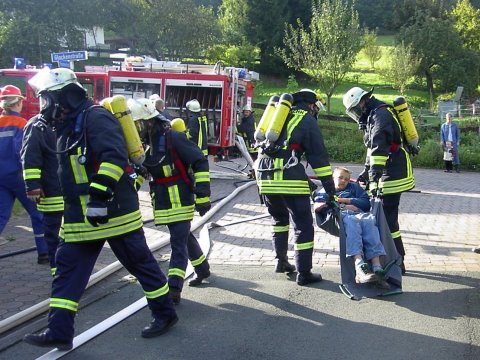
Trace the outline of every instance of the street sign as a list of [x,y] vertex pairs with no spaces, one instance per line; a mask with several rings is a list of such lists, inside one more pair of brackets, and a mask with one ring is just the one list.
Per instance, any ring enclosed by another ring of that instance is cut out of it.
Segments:
[[88,56],[87,51],[76,51],[72,52],[54,53],[51,54],[51,58],[52,62],[66,61],[70,61],[87,60]]

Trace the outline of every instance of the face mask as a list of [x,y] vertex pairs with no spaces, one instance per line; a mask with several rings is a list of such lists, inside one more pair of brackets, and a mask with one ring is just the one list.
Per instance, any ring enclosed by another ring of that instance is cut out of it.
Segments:
[[60,119],[62,111],[62,108],[59,102],[58,93],[46,91],[40,95],[40,112],[45,121],[50,123]]

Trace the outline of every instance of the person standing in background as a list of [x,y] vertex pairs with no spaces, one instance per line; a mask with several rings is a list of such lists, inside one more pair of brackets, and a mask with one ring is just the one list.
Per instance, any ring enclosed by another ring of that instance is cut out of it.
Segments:
[[[453,167],[457,173],[460,173],[459,166],[460,163],[459,160],[458,148],[460,144],[460,133],[458,125],[452,121],[453,117],[451,113],[446,113],[446,121],[441,126],[440,132],[441,140],[441,145],[444,150],[447,148],[447,142],[450,142],[451,146],[452,160]],[[450,171],[447,167],[445,172],[451,172],[451,168]]]
[[0,217],[0,234],[2,233],[10,218],[15,199],[18,199],[30,216],[38,254],[37,263],[42,264],[49,263],[47,244],[44,239],[44,230],[42,220],[42,214],[36,210],[35,202],[29,199],[26,194],[24,180],[22,176],[22,166],[20,156],[20,152],[22,144],[23,130],[26,124],[26,120],[19,115],[22,110],[24,97],[23,97],[19,88],[11,85],[8,85],[0,89],[0,107],[4,110],[0,117]]

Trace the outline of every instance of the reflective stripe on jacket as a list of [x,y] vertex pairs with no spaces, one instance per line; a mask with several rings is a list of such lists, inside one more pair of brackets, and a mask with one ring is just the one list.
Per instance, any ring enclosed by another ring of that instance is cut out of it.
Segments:
[[44,212],[63,212],[64,206],[60,183],[58,176],[58,161],[55,153],[56,147],[56,141],[54,133],[38,115],[29,120],[24,129],[23,143],[21,151],[21,155],[23,168],[23,175],[27,191],[41,189],[46,197],[42,197],[37,205],[38,210]]
[[296,104],[293,109],[275,145],[279,148],[269,153],[259,154],[256,168],[258,185],[260,194],[305,195],[309,196],[311,191],[309,181],[304,165],[299,161],[293,166],[286,165],[292,163],[292,147],[296,148],[296,158],[300,160],[303,154],[311,166],[315,174],[326,188],[328,193],[335,192],[332,176],[332,171],[320,128],[315,117],[308,112],[308,106],[304,104]]
[[[134,180],[122,169],[127,169],[128,159],[126,143],[118,120],[105,109],[98,107],[91,107],[92,103],[88,100],[79,112],[64,120],[58,129],[57,149],[62,150],[72,147],[69,151],[59,155],[60,170],[59,175],[65,202],[64,221],[61,231],[61,236],[67,242],[91,241],[116,237],[140,229],[143,225],[139,208],[138,196],[134,184]],[[102,189],[106,186],[97,180],[93,181],[93,179],[106,179],[113,194],[112,198],[107,202],[109,222],[94,228],[85,218],[86,208],[89,198],[90,187],[96,186]],[[84,115],[82,126],[77,126]],[[84,155],[86,162],[82,161]]]
[[[210,181],[208,160],[194,143],[188,140],[185,134],[172,130],[163,131],[159,130],[156,135],[151,136],[153,144],[149,144],[152,151],[148,151],[144,165],[152,176],[154,180],[150,182],[150,190],[154,212],[155,225],[168,224],[183,221],[189,221],[193,219],[196,200],[210,196]],[[161,151],[156,150],[159,143],[165,143],[166,147]],[[161,141],[160,137],[166,137]]]
[[403,136],[401,127],[399,121],[391,108],[382,102],[372,97],[367,104],[367,109],[369,112],[365,137],[365,143],[367,147],[367,153],[366,164],[372,169],[383,170],[385,174],[379,182],[379,187],[383,189],[383,194],[385,195],[404,192],[414,188],[415,184],[410,157],[406,150],[403,147]]

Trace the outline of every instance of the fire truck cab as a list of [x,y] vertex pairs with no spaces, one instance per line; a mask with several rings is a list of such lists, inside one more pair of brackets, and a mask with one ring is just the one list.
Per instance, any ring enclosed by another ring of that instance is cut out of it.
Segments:
[[[241,68],[225,67],[219,62],[215,65],[207,65],[185,64],[178,62],[157,61],[143,57],[129,57],[116,71],[110,68],[94,66],[85,66],[85,72],[75,72],[79,81],[97,103],[105,97],[117,95],[122,95],[128,98],[148,98],[154,94],[158,94],[165,102],[165,107],[170,115],[187,120],[186,104],[189,100],[197,99],[201,105],[202,113],[208,117],[208,142],[211,153],[215,154],[219,149],[235,146],[235,139],[236,123],[243,107],[247,105],[253,106],[253,98],[254,80],[258,80],[258,74]],[[27,119],[36,114],[39,108],[39,103],[27,81],[39,70],[27,69],[0,69],[0,86],[11,84],[19,87],[26,98],[22,115]]]

